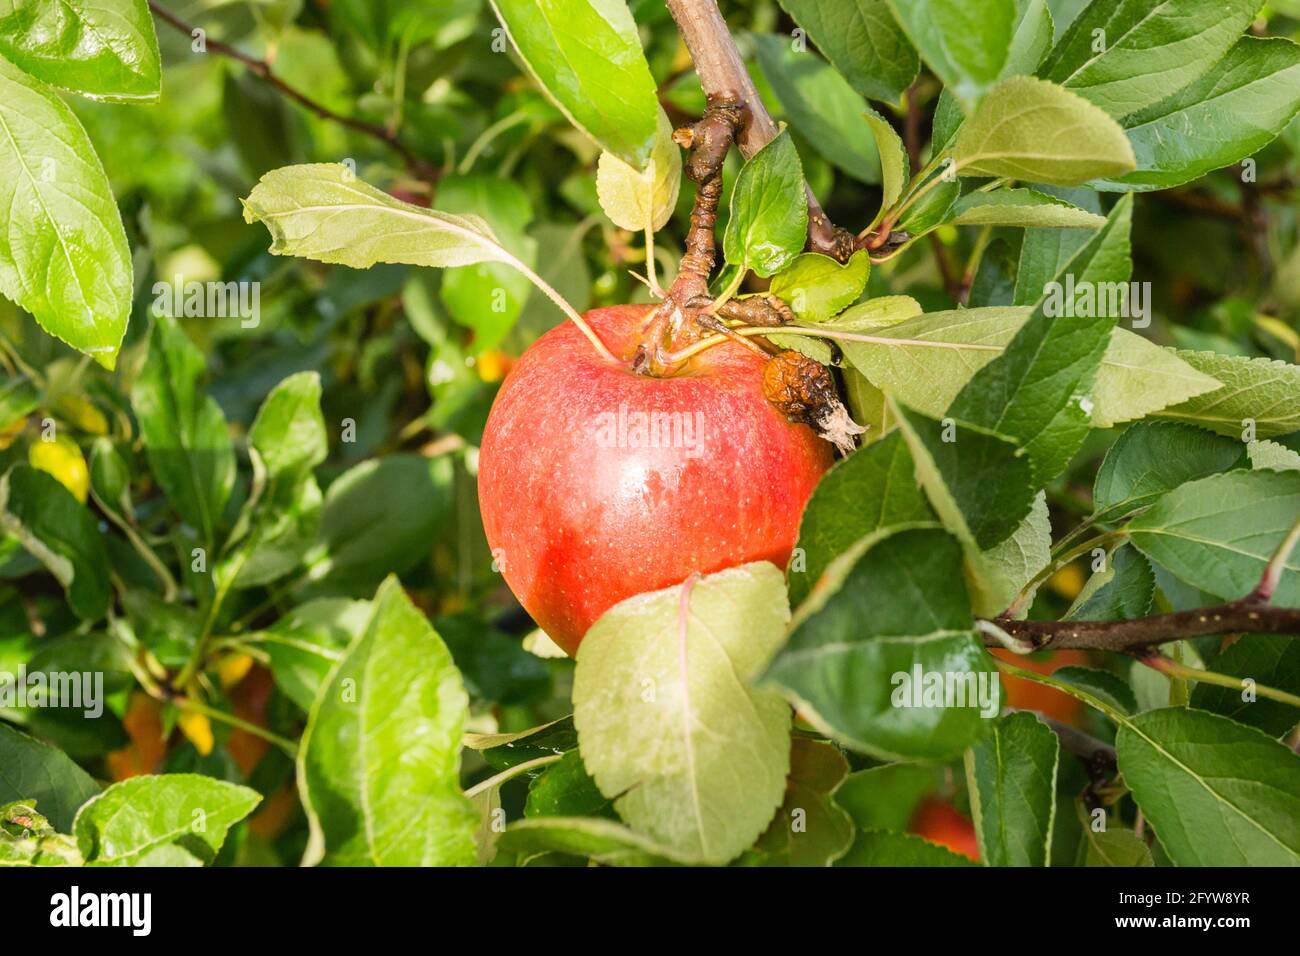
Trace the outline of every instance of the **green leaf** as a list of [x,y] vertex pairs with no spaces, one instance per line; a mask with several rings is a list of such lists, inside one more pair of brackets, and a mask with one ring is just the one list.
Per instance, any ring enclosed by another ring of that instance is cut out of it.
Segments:
[[308,578],[338,586],[353,594],[366,591],[387,574],[407,572],[429,553],[437,531],[443,522],[451,505],[452,462],[447,457],[429,458],[411,454],[394,454],[355,465],[332,483],[326,493],[320,528],[320,539],[326,549],[326,556],[312,567]]
[[1062,620],[1126,620],[1144,617],[1150,611],[1156,583],[1152,569],[1144,557],[1127,543],[1107,554],[1104,570],[1093,573]]
[[[1056,228],[1030,228],[1024,232],[1016,274],[1016,283],[1013,301],[1014,305],[1034,305],[1041,299],[1047,284],[1061,272],[1069,261],[1090,238],[1089,234],[1080,230],[1064,230]],[[1082,187],[1050,189],[1052,194],[1094,214],[1101,214],[1100,196],[1094,190]]]
[[247,816],[262,799],[255,790],[199,774],[168,774],[157,776],[139,776],[117,783],[87,801],[77,813],[72,829],[81,853],[89,864],[115,866],[148,864],[160,858],[153,855],[173,846],[210,864],[224,843],[229,828]]
[[86,0],[27,0],[10,4],[0,18],[0,53],[14,64],[44,82],[100,99],[115,102],[154,102],[160,96],[161,70],[158,44],[151,15],[145,0],[102,0],[97,4]]
[[789,612],[780,573],[774,566],[760,561],[689,581],[680,586],[630,598],[604,614],[585,636],[579,650],[573,690],[574,714],[583,761],[605,795],[614,798],[619,815],[640,833],[692,860],[723,864],[751,845],[766,827],[783,796],[789,764],[790,715],[784,701],[774,691],[749,686],[782,641]]
[[848,812],[859,829],[904,831],[914,816],[918,803],[936,789],[936,772],[936,768],[913,763],[891,763],[851,773],[834,793],[834,801]]
[[617,820],[612,801],[601,793],[594,780],[587,771],[577,749],[565,754],[559,761],[548,766],[530,783],[524,809],[524,817],[600,817]]
[[657,91],[643,52],[635,22],[624,0],[492,0],[492,5],[530,73],[567,118],[603,149],[642,170],[647,166],[656,139]]
[[867,108],[865,118],[873,134],[881,168],[882,200],[878,213],[871,225],[877,225],[903,194],[911,177],[910,160],[905,144],[888,120],[872,109]]
[[673,128],[665,113],[659,108],[657,137],[647,168],[641,171],[609,152],[602,152],[597,169],[597,193],[602,208],[616,226],[631,231],[657,231],[666,225],[675,209],[679,195],[682,173],[681,151],[673,139]]
[[1093,2],[1072,22],[1039,71],[1042,77],[1070,88],[1116,118],[1123,117],[1174,94],[1198,78],[1228,51],[1255,17],[1260,5],[1257,0],[1225,0],[1216,3],[1203,0],[1116,0],[1112,2]]
[[835,865],[842,867],[962,867],[979,865],[966,857],[959,855],[944,847],[914,835],[876,830],[864,830],[859,832],[852,847],[847,854],[839,859]]
[[563,754],[576,748],[578,743],[572,717],[565,717],[540,726],[518,732],[483,735],[473,734],[466,735],[465,746],[482,751],[484,760],[496,770],[505,770],[524,762],[542,757]]
[[751,850],[747,851],[737,863],[744,866],[775,866],[820,867],[829,866],[849,849],[854,840],[855,830],[853,820],[833,799],[833,794],[848,774],[850,764],[833,744],[804,737],[794,737],[791,749],[791,768],[783,804],[776,812],[770,825]]
[[987,225],[994,226],[1098,229],[1106,224],[1106,218],[1082,209],[1066,201],[1029,189],[1005,189],[992,192],[973,192],[957,201],[949,211],[950,222],[955,225]]
[[481,217],[474,215],[455,215],[403,202],[359,180],[348,166],[337,164],[308,164],[281,168],[265,174],[243,202],[245,222],[263,221],[272,235],[271,254],[297,256],[364,269],[381,261],[442,268],[501,261],[523,272],[529,268],[504,246]]
[[785,268],[803,249],[807,236],[807,202],[802,169],[796,149],[788,132],[784,131],[765,146],[744,165],[734,185],[730,203],[730,216],[723,237],[724,254],[729,264],[749,269],[764,277],[771,276]]
[[1053,680],[1078,688],[1110,705],[1122,714],[1131,714],[1138,710],[1138,703],[1133,690],[1123,679],[1109,672],[1098,669],[1072,665],[1059,668],[1052,673]]
[[1003,72],[1017,26],[1016,0],[982,0],[977,5],[959,0],[890,0],[891,9],[922,57],[949,90],[969,108]]
[[1119,768],[1135,799],[1175,866],[1259,866],[1300,864],[1300,757],[1266,734],[1204,711],[1170,708],[1140,714],[1120,726],[1116,741]]
[[1093,489],[1094,521],[1112,521],[1149,505],[1166,493],[1186,482],[1229,470],[1243,464],[1243,448],[1240,442],[1180,423],[1168,421],[1146,421],[1136,423],[1126,430],[1109,449],[1097,473]]
[[241,546],[223,559],[217,577],[230,577],[235,588],[267,584],[300,566],[316,538],[319,527],[322,496],[311,471],[327,457],[327,438],[320,405],[321,387],[318,373],[305,371],[285,378],[265,399],[249,432],[249,452],[254,468],[253,491],[229,540]]
[[0,867],[19,866],[81,866],[83,862],[72,838],[56,832],[46,817],[34,810],[35,800],[25,799],[0,805]]
[[1168,188],[1192,181],[1213,170],[1234,164],[1266,147],[1300,111],[1300,45],[1283,38],[1244,37],[1199,80],[1169,98],[1126,117],[1122,123],[1136,155],[1137,169],[1118,179],[1098,183],[1099,188],[1148,190]]
[[[838,559],[827,572],[819,588],[799,610],[786,645],[769,667],[765,678],[781,687],[805,719],[846,745],[881,759],[917,758],[938,760],[953,757],[983,735],[998,707],[998,687],[989,658],[970,629],[973,623],[961,575],[962,552],[957,542],[942,530],[929,528],[876,531]],[[951,681],[954,696],[934,695],[930,680]]]
[[0,240],[0,292],[31,314],[47,332],[90,356],[107,369],[114,369],[130,312],[133,283],[131,257],[121,219],[109,183],[92,144],[75,115],[57,94],[0,57],[0,208],[7,210],[7,226]]
[[1254,437],[1265,438],[1286,434],[1300,429],[1300,366],[1280,361],[1207,352],[1176,350],[1176,356],[1188,365],[1220,383],[1221,388],[1200,392],[1186,401],[1163,410],[1162,416],[1202,426],[1220,434],[1243,439],[1248,425],[1253,425]]
[[1013,713],[996,721],[991,736],[968,750],[964,758],[981,859],[988,866],[1044,866],[1049,865],[1060,749],[1056,735],[1032,713]]
[[[1300,691],[1300,638],[1280,635],[1252,634],[1240,638],[1210,661],[1211,670],[1292,692]],[[1190,706],[1218,714],[1264,731],[1275,738],[1284,735],[1300,721],[1300,716],[1294,707],[1283,702],[1259,697],[1253,693],[1198,681],[1191,693]]]
[[299,605],[266,630],[255,634],[249,639],[267,654],[276,684],[285,695],[305,711],[309,711],[321,686],[350,643],[364,631],[372,611],[370,602],[336,598],[322,598]]
[[781,5],[808,35],[836,69],[860,93],[867,98],[897,103],[918,75],[920,64],[918,55],[892,13],[886,0],[782,0]]
[[848,263],[842,265],[831,257],[815,253],[800,254],[785,268],[773,277],[769,291],[787,302],[800,322],[818,323],[825,322],[858,300],[866,286],[870,268],[870,259],[866,250],[860,250],[851,257]]
[[943,522],[965,544],[986,552],[1010,536],[1029,513],[1035,497],[1030,461],[1008,439],[985,429],[949,418],[937,422],[892,400],[893,410],[917,466],[917,475],[931,503]]
[[792,561],[788,574],[790,601],[797,609],[834,559],[870,533],[879,529],[935,520],[934,516],[915,480],[913,460],[901,435],[896,432],[836,463],[819,482],[805,507],[800,526],[796,554],[802,559],[798,564]]
[[1084,863],[1086,867],[1147,867],[1154,866],[1151,852],[1146,843],[1131,830],[1124,828],[1109,829],[1098,832],[1092,830],[1091,826],[1084,826],[1083,830],[1086,840]]
[[[1022,307],[991,307],[929,313],[870,331],[876,342],[840,342],[845,357],[877,387],[887,390],[900,401],[931,417],[942,417],[957,394],[979,369],[999,355],[1033,311]],[[1177,355],[1127,330],[1114,329],[1093,388],[1093,426],[1101,429],[1141,417],[1219,388],[1219,381],[1195,369]]]
[[83,620],[97,620],[106,613],[111,595],[108,555],[94,516],[58,480],[43,471],[19,463],[0,477],[0,528],[10,534],[58,580],[74,613]]
[[34,384],[28,378],[16,376],[12,377],[7,376],[0,380],[0,423],[10,426],[27,416],[39,406],[40,396]]
[[[1088,314],[1109,310],[1063,308],[1059,297],[1048,296],[1039,304],[1002,353],[974,375],[948,408],[948,415],[1009,437],[1025,448],[1033,464],[1035,482],[1041,486],[1061,472],[1084,441],[1091,427],[1090,394],[1117,316]],[[1119,202],[1104,225],[1066,267],[1063,276],[1082,288],[1098,288],[1103,283],[1127,283],[1132,269],[1129,238],[1132,202]]]
[[103,509],[125,519],[134,512],[130,491],[130,471],[127,462],[110,439],[102,436],[94,440],[89,463],[91,490],[97,504]]
[[0,721],[0,764],[5,770],[0,776],[0,805],[20,800],[34,803],[55,829],[62,832],[70,832],[78,807],[100,792],[94,780],[61,751],[22,733]]
[[321,687],[299,746],[298,785],[313,833],[303,862],[333,865],[382,865],[399,866],[468,865],[476,859],[474,836],[479,818],[459,787],[460,745],[468,707],[466,694],[449,652],[421,612],[409,601],[396,578],[390,576],[375,595],[371,620]]
[[152,472],[183,520],[192,526],[209,549],[215,541],[216,527],[234,486],[235,470],[234,454],[222,411],[214,399],[201,393],[198,387],[206,365],[203,354],[195,347],[173,319],[161,314],[155,320],[146,361],[132,389],[131,399]]
[[[1300,472],[1233,471],[1188,482],[1171,491],[1126,526],[1131,542],[1147,556],[1187,583],[1226,600],[1241,598],[1253,590],[1300,510]],[[1300,606],[1300,554],[1293,553],[1286,563],[1274,594],[1274,601],[1283,606]]]
[[1290,470],[1300,471],[1300,453],[1277,442],[1266,440],[1256,440],[1247,444],[1247,454],[1253,469]]
[[498,842],[500,851],[516,854],[524,864],[529,858],[549,853],[588,858],[597,863],[609,866],[664,866],[679,865],[689,861],[676,855],[672,850],[618,823],[598,818],[567,817],[544,817],[517,821],[509,826]]
[[[452,318],[475,332],[473,349],[484,350],[496,347],[519,318],[532,290],[532,284],[522,272],[508,263],[487,261],[447,269],[439,293]],[[468,218],[480,215],[505,249],[531,269],[536,265],[537,244],[525,231],[534,216],[532,202],[527,192],[517,182],[496,176],[472,174],[443,177],[439,184],[436,201],[439,211]]]
[[271,489],[268,497],[275,499],[274,487],[281,484],[296,485],[308,476],[327,457],[328,445],[324,421],[321,411],[321,380],[317,372],[300,372],[286,378],[273,388],[261,405],[248,434],[249,444],[257,450],[266,469]]
[[812,52],[796,49],[788,37],[756,33],[753,37],[758,60],[763,73],[783,107],[791,125],[831,163],[853,178],[866,183],[880,183],[881,171],[875,136],[865,114],[867,107],[859,94],[834,70]]
[[1051,529],[1045,494],[1041,490],[1034,498],[1029,512],[1008,538],[991,548],[980,550],[970,547],[966,548],[966,574],[974,611],[978,616],[991,617],[1001,614],[1039,571],[1050,563]]
[[1061,185],[1076,185],[1095,178],[1120,176],[1136,166],[1133,150],[1118,123],[1099,109],[1063,87],[1031,77],[1019,76],[1003,80],[990,90],[960,130],[951,156],[961,174],[1000,177]]

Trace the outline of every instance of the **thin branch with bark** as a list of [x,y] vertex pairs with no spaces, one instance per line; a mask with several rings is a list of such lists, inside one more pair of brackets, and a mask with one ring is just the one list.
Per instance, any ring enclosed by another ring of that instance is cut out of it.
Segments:
[[[1155,645],[1199,636],[1247,633],[1280,634],[1300,634],[1300,608],[1273,606],[1272,599],[1291,555],[1300,543],[1300,519],[1296,520],[1267,564],[1257,587],[1239,600],[1203,608],[1119,621],[1056,621],[1016,620],[1001,616],[992,623],[1005,634],[1029,650],[1056,649],[1092,649],[1140,655]],[[984,642],[990,646],[1005,644],[989,633]]]
[[[269,62],[246,53],[221,41],[204,37],[205,50],[243,64],[251,73],[289,99],[294,101],[323,119],[333,122],[379,141],[398,155],[412,174],[431,184],[435,184],[442,174],[441,170],[418,155],[408,146],[401,141],[395,132],[383,126],[338,113],[313,99],[275,74]],[[149,6],[155,17],[193,39],[196,28],[154,0],[149,0]]]
[[[732,103],[744,105],[749,120],[738,133],[736,143],[745,157],[750,158],[778,135],[778,129],[760,98],[727,25],[714,0],[665,0],[690,54],[709,103]],[[810,187],[805,184],[808,201],[809,231],[809,249],[845,262],[863,245],[854,234],[831,223]]]

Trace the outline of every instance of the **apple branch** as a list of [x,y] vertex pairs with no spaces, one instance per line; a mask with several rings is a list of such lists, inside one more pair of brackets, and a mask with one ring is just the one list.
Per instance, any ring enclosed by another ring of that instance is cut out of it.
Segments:
[[[1300,608],[1272,606],[1272,599],[1290,557],[1300,542],[1300,519],[1297,519],[1266,566],[1259,583],[1253,591],[1238,600],[1208,607],[1119,621],[1050,621],[1018,620],[1002,617],[991,623],[1027,650],[1058,649],[1092,649],[1134,654],[1139,657],[1150,656],[1148,649],[1154,645],[1199,636],[1239,633],[1300,634]],[[985,645],[998,646],[1007,643],[986,632]]]
[[[219,40],[204,38],[205,49],[243,64],[251,73],[286,97],[296,102],[321,118],[375,139],[396,153],[415,176],[431,184],[437,183],[442,171],[419,156],[399,139],[395,131],[380,125],[338,113],[311,98],[276,75],[268,61],[255,57]],[[157,18],[182,33],[193,38],[197,29],[154,0],[149,0],[149,8]]]
[[[744,105],[749,120],[738,132],[736,142],[745,158],[751,157],[776,136],[779,130],[762,102],[715,0],[665,0],[691,56],[709,103],[736,103]],[[806,186],[809,218],[809,249],[846,262],[863,244],[854,234],[831,223],[811,189]]]

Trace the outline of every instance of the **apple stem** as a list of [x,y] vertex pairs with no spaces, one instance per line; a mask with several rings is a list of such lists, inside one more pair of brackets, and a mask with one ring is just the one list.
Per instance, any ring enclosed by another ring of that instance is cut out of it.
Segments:
[[580,314],[563,296],[523,262],[510,254],[505,262],[522,274],[548,298],[560,308],[590,342],[597,353],[606,361],[616,365],[619,361]]

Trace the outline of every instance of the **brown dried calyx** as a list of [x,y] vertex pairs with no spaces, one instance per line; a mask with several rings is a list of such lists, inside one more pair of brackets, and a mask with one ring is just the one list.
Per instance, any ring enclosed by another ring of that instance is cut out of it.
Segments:
[[847,409],[839,399],[831,373],[826,366],[796,351],[786,350],[771,358],[764,369],[763,384],[765,397],[791,421],[802,421],[814,428],[820,436],[831,442],[846,456],[856,448],[856,437],[867,430],[852,421]]

